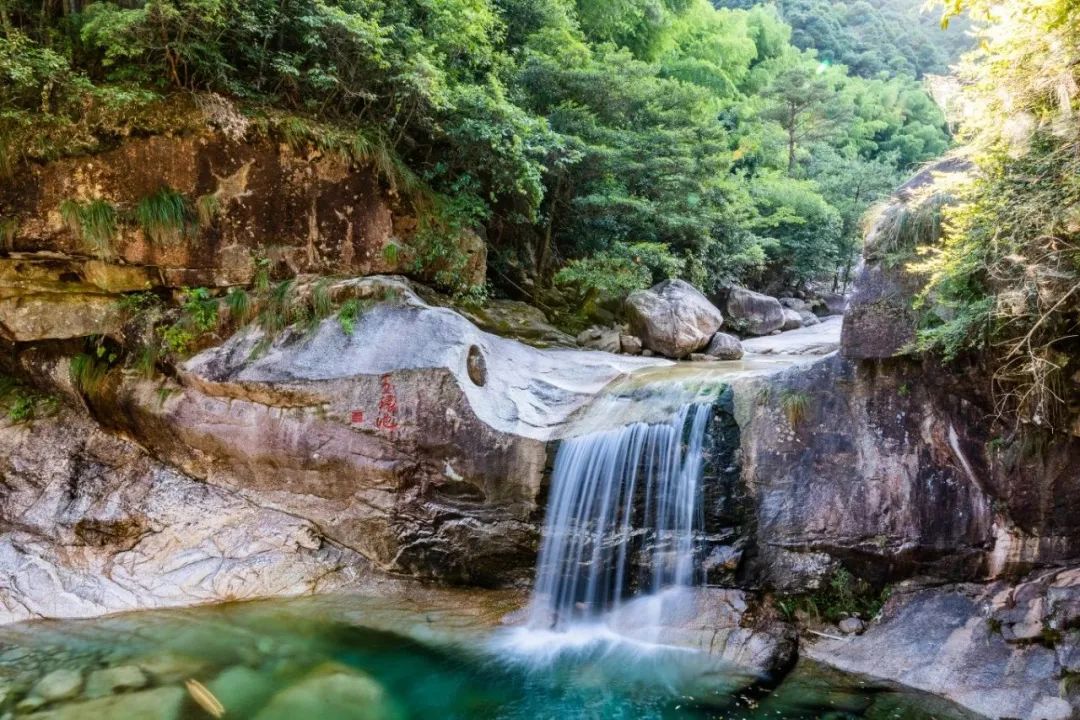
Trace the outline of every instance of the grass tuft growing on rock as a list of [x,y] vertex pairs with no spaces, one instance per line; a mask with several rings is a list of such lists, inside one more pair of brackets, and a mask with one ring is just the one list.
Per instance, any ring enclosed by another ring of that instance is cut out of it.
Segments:
[[14,424],[22,424],[30,422],[37,418],[52,414],[58,406],[58,400],[53,396],[41,393],[25,385],[15,378],[4,374],[0,374],[0,409],[10,422]]
[[110,203],[101,199],[84,202],[69,199],[62,202],[59,209],[62,217],[69,229],[79,237],[93,254],[101,258],[108,258],[112,253],[111,244],[116,235],[118,227],[118,214],[115,207]]
[[164,186],[156,192],[141,199],[135,207],[135,218],[150,241],[161,243],[176,242],[193,228],[193,215],[187,201],[182,194],[167,186]]
[[789,391],[784,393],[781,399],[781,406],[785,416],[792,427],[796,427],[806,419],[810,405],[810,397],[804,393],[793,391]]

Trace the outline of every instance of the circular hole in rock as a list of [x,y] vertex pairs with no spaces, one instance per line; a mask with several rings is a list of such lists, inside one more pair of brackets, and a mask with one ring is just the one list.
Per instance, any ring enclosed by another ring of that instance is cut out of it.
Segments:
[[476,345],[471,345],[468,352],[467,359],[467,368],[468,376],[475,385],[482,387],[487,383],[487,374],[486,361],[480,347]]

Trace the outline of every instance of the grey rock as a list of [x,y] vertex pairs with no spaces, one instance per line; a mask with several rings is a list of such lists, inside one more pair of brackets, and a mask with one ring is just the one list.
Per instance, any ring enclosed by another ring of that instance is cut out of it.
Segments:
[[68,704],[28,716],[28,720],[78,720],[134,718],[141,720],[175,720],[179,718],[186,694],[182,689],[175,687],[164,687],[156,689],[111,696],[82,702]]
[[620,608],[612,619],[613,626],[631,637],[651,638],[659,632],[667,644],[696,649],[757,674],[781,674],[789,668],[795,659],[797,645],[794,628],[784,623],[769,619],[770,613],[761,611],[756,599],[742,590],[710,587],[691,589],[663,596],[659,608],[654,604],[636,604],[632,602]]
[[796,330],[804,326],[802,315],[798,312],[794,310],[785,308],[783,311],[784,322],[781,328],[782,331],[787,331]]
[[622,353],[630,355],[641,355],[643,351],[643,344],[640,338],[632,335],[622,334],[620,337],[620,348]]
[[125,691],[140,689],[150,683],[145,673],[138,666],[126,665],[92,671],[87,679],[84,695],[88,698],[97,698]]
[[782,328],[785,321],[782,305],[775,298],[738,287],[733,287],[727,291],[725,313],[729,322],[729,326],[745,334],[759,336],[767,335]]
[[595,326],[584,331],[577,336],[577,342],[584,347],[610,353],[619,353],[621,349],[621,334],[618,328]]
[[801,313],[801,312],[810,310],[810,304],[804,300],[790,297],[784,297],[777,299],[784,308],[791,309]]
[[718,362],[721,358],[704,353],[693,353],[686,359],[692,362]]
[[738,360],[742,358],[744,354],[744,350],[742,344],[739,339],[726,333],[718,332],[713,336],[704,352],[709,355],[721,360]]
[[838,629],[845,634],[857,634],[862,633],[865,629],[865,624],[861,619],[853,617],[848,617],[841,620],[838,625]]
[[802,321],[802,327],[809,327],[820,324],[821,321],[816,314],[809,310],[801,310],[796,312],[798,312]]
[[670,358],[681,359],[705,347],[711,338],[720,328],[724,320],[723,315],[706,297],[690,284],[680,280],[667,280],[649,290],[633,292],[626,300],[626,310],[633,334],[641,338],[645,348]]
[[888,602],[881,619],[862,634],[845,641],[824,639],[803,649],[808,658],[848,671],[866,674],[939,695],[988,717],[1008,717],[1029,720],[1064,720],[1072,715],[1068,703],[1059,696],[1059,671],[1054,651],[1037,644],[1011,645],[995,631],[982,609],[987,604],[995,604],[1012,590],[1001,583],[986,586],[960,585],[898,593]]
[[48,702],[69,699],[78,695],[82,689],[84,680],[82,671],[74,669],[59,669],[51,672],[40,679],[31,690],[32,695],[39,697]]

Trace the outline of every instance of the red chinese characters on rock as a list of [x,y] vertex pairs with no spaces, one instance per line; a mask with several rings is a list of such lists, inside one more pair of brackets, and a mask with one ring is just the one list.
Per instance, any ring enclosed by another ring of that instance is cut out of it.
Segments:
[[364,420],[364,412],[361,410],[353,410],[350,414],[350,422],[353,424],[363,424]]
[[381,378],[381,386],[382,390],[378,407],[378,415],[375,422],[376,427],[382,430],[392,431],[398,428],[396,391],[390,375],[385,373]]

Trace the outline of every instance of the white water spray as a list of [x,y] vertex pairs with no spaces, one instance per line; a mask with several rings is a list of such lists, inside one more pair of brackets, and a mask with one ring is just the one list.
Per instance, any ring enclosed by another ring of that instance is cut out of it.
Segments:
[[691,586],[696,582],[695,542],[703,523],[701,496],[704,438],[712,410],[712,399],[698,396],[676,407],[666,418],[639,421],[614,429],[599,430],[563,441],[556,458],[529,622],[532,630],[564,630],[572,624],[594,622],[605,613],[616,611],[635,595],[652,596],[671,589]]

